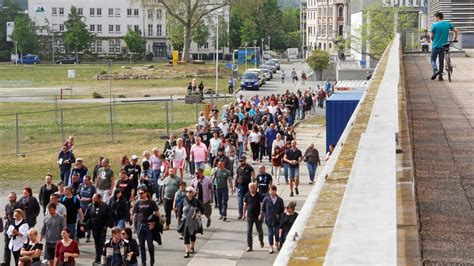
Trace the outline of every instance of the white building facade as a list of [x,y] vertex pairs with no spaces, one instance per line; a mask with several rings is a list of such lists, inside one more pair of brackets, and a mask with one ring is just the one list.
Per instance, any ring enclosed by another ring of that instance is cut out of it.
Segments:
[[[28,12],[30,17],[40,26],[48,26],[58,37],[53,40],[53,46],[56,52],[64,53],[64,47],[61,34],[66,31],[64,24],[68,17],[71,7],[75,6],[80,14],[83,16],[90,32],[96,36],[95,40],[90,47],[90,52],[99,56],[110,56],[123,54],[126,47],[123,38],[129,30],[139,30],[146,39],[146,48],[147,52],[152,52],[155,58],[166,58],[169,51],[166,34],[166,12],[165,8],[155,3],[150,7],[143,7],[138,0],[134,4],[129,0],[83,0],[79,1],[71,0],[30,0],[28,6]],[[46,31],[40,31],[41,36],[51,34]]]
[[349,21],[348,18],[348,0],[307,0],[307,26],[306,30],[307,34],[307,38],[306,43],[310,52],[313,49],[319,49],[334,53],[335,51],[335,41],[338,36],[344,36]]

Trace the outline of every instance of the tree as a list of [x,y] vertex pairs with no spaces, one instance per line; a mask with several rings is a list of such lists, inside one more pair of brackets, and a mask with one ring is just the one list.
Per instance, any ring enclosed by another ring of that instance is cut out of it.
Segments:
[[124,40],[127,46],[129,52],[130,60],[130,64],[132,61],[132,54],[134,54],[143,55],[146,51],[146,41],[142,36],[140,31],[132,31],[130,29],[124,37]]
[[38,46],[38,43],[36,33],[36,26],[34,22],[27,16],[20,16],[15,19],[15,27],[13,32],[11,36],[12,39],[16,44],[22,58],[24,52],[32,52],[36,50]]
[[258,34],[256,27],[256,25],[252,20],[248,19],[243,22],[242,28],[241,26],[240,30],[241,44],[243,44],[247,43],[246,47],[247,46],[254,42],[252,41],[254,40],[258,40],[259,35]]
[[[193,40],[196,44],[199,50],[205,45],[210,35],[209,29],[205,23],[203,22],[205,21],[200,21],[193,31]],[[200,54],[199,53],[198,60],[200,56]]]
[[[409,12],[407,8],[382,5],[381,3],[373,3],[363,10],[363,17],[366,23],[355,29],[356,34],[351,36],[351,48],[361,53],[365,53],[374,59],[379,60],[384,52],[389,43],[393,40],[396,31],[404,31],[416,28],[416,24],[417,20],[415,14]],[[368,51],[364,51],[366,46],[369,46]],[[397,21],[395,24],[395,17],[397,17]]]
[[72,6],[69,14],[68,15],[68,20],[65,21],[66,32],[64,34],[64,43],[67,48],[75,52],[76,59],[78,64],[79,59],[78,56],[78,52],[89,48],[90,44],[93,39],[93,34],[90,33],[87,26],[84,21],[84,17],[77,12],[77,8],[74,6]]
[[4,0],[3,3],[2,8],[0,8],[0,37],[0,51],[1,55],[0,61],[10,60],[10,55],[14,47],[13,42],[7,42],[5,36],[6,38],[6,26],[7,22],[11,21],[15,21],[16,18],[20,16],[26,16],[20,11],[22,11],[18,4],[15,0]]
[[182,51],[184,46],[184,26],[178,22],[175,18],[168,16],[167,25],[168,31],[168,35],[170,39],[172,45],[174,50]]
[[322,75],[322,71],[328,67],[330,58],[329,53],[325,51],[317,49],[314,49],[311,54],[306,60],[307,63],[314,71],[319,80],[320,80]]
[[[211,13],[228,5],[232,0],[221,0],[217,1],[213,0],[157,0],[157,2],[165,7],[168,15],[176,19],[184,28],[183,60],[188,62],[190,59],[190,47],[192,39],[192,31],[204,17]],[[148,0],[142,0],[142,3],[146,3],[146,5],[150,5]]]

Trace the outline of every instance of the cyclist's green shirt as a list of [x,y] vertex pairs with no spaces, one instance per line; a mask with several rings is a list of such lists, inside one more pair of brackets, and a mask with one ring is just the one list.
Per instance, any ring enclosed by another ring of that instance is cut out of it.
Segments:
[[436,22],[432,25],[431,31],[434,35],[434,37],[432,41],[432,48],[443,48],[443,45],[447,43],[448,41],[449,31],[454,29],[454,27],[450,22],[443,20]]

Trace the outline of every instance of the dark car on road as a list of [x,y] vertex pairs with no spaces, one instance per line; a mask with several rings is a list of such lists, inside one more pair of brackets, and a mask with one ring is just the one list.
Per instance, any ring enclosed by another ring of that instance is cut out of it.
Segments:
[[242,77],[241,84],[240,83],[241,90],[245,90],[252,89],[259,90],[260,86],[260,80],[257,72],[253,72],[247,71],[245,72],[244,72]]
[[15,61],[19,64],[38,64],[40,63],[40,59],[38,55],[28,54],[26,55],[25,55],[21,58],[19,58]]
[[67,56],[61,59],[57,60],[56,59],[56,64],[76,64],[78,62],[80,63],[81,62],[80,58],[77,62],[75,56]]

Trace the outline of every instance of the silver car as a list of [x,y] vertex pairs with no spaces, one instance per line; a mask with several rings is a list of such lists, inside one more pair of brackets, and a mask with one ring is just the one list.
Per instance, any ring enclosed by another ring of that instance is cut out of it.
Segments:
[[280,63],[278,59],[270,59],[270,61],[274,62],[275,65],[277,70],[280,70]]

